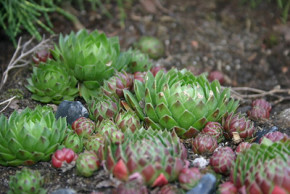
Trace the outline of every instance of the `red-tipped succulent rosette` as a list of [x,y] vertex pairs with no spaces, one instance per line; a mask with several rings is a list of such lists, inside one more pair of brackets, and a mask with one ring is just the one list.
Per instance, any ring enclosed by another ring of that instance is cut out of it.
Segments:
[[228,181],[226,182],[225,182],[219,185],[217,193],[220,194],[238,194],[238,190],[234,184],[232,182]]
[[236,153],[241,153],[245,151],[250,148],[252,144],[248,142],[242,142],[237,146],[236,151]]
[[214,152],[210,159],[210,164],[213,168],[216,173],[225,174],[223,175],[228,175],[230,171],[230,169],[235,160],[236,157],[234,151],[229,147],[221,147]]
[[56,168],[60,168],[64,170],[64,171],[73,168],[75,166],[75,162],[78,157],[78,156],[72,149],[64,148],[63,149],[57,150],[52,156],[52,166]]
[[200,169],[196,168],[192,167],[193,168],[183,168],[180,173],[179,176],[179,182],[182,188],[186,190],[189,190],[196,186],[199,182],[200,178],[201,180],[202,175],[199,170]]
[[199,133],[193,140],[192,143],[192,149],[196,154],[207,155],[212,154],[217,147],[218,147],[217,140],[216,138],[210,135],[206,134]]
[[88,138],[95,130],[95,126],[96,127],[94,122],[93,121],[89,119],[84,117],[81,117],[79,118],[73,122],[72,127],[73,130],[80,136]]
[[284,142],[287,140],[289,140],[289,136],[285,133],[283,133],[279,131],[274,131],[276,132],[271,132],[264,135],[259,141],[260,144],[262,142],[264,138],[267,138],[273,142],[281,141]]
[[208,122],[205,126],[201,132],[204,134],[207,134],[212,136],[216,138],[217,138],[218,142],[222,141],[224,139],[223,134],[223,129],[222,125],[218,122]]

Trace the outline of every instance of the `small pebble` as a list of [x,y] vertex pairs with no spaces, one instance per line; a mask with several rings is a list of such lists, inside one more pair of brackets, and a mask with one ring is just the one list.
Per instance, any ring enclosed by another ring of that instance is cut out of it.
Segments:
[[211,194],[215,193],[216,188],[216,177],[212,174],[208,173],[203,176],[198,184],[191,190],[186,193],[188,194]]
[[77,192],[75,190],[71,189],[59,189],[54,191],[50,194],[76,194]]
[[263,128],[263,129],[256,132],[256,138],[254,142],[257,143],[259,143],[260,139],[265,135],[268,133],[278,131],[278,127],[274,126],[270,127],[272,128]]
[[58,107],[57,111],[56,112],[56,118],[62,117],[66,117],[67,121],[68,124],[72,125],[73,122],[77,119],[81,117],[85,117],[88,118],[89,116],[88,110],[83,106],[81,102],[77,101],[68,101],[64,100],[66,101],[62,101]]

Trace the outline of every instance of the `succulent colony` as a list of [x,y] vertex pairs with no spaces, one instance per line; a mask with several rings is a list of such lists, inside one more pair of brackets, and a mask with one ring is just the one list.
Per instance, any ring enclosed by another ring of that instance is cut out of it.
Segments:
[[[124,183],[117,187],[124,192],[135,192],[139,187],[146,193],[146,187],[162,187],[161,191],[171,192],[176,191],[177,187],[165,186],[170,182],[179,181],[180,189],[189,190],[197,185],[203,175],[201,169],[189,167],[186,149],[181,138],[192,139],[191,147],[195,154],[209,156],[211,168],[218,174],[231,175],[231,181],[220,185],[219,189],[221,193],[228,188],[233,192],[241,189],[250,193],[267,193],[279,189],[289,193],[289,187],[286,183],[289,179],[289,137],[283,134],[268,134],[260,145],[246,142],[255,138],[256,129],[253,122],[244,115],[235,113],[239,103],[231,98],[229,88],[222,89],[218,80],[209,82],[204,74],[197,76],[186,70],[171,69],[167,72],[162,66],[152,67],[152,61],[142,52],[147,52],[152,59],[163,55],[163,45],[154,39],[146,37],[137,45],[140,50],[131,50],[121,53],[117,37],[107,38],[105,34],[96,31],[89,33],[85,30],[65,36],[60,35],[59,42],[51,51],[53,58],[49,53],[45,53],[46,59],[39,59],[28,82],[27,88],[33,93],[32,98],[44,103],[52,102],[57,104],[64,100],[72,100],[79,95],[84,98],[90,113],[90,118],[81,117],[75,120],[71,126],[67,126],[65,118],[56,119],[50,108],[37,106],[34,110],[28,108],[19,113],[15,112],[8,118],[0,115],[0,164],[6,166],[28,165],[52,159],[52,165],[57,168],[76,167],[77,175],[91,177],[101,166]],[[253,110],[249,116],[267,118],[272,107],[266,101],[254,101]],[[230,147],[222,147],[218,143],[231,140],[234,134],[238,134],[243,141],[234,152]],[[17,174],[10,185],[12,190],[21,189],[18,185],[23,177]],[[22,176],[27,179],[26,174]]]

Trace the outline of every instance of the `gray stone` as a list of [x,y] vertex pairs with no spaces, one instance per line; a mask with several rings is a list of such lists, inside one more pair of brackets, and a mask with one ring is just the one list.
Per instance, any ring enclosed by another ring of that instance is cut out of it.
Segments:
[[216,177],[212,174],[208,173],[204,175],[199,182],[194,188],[187,192],[187,194],[211,194],[215,193],[216,187]]
[[85,108],[81,102],[77,101],[67,101],[65,100],[61,102],[56,112],[56,118],[62,117],[66,117],[67,123],[71,124],[70,125],[77,119],[81,117],[85,117],[88,118],[89,114],[87,109]]
[[76,194],[77,192],[75,190],[71,189],[59,189],[54,191],[50,194]]

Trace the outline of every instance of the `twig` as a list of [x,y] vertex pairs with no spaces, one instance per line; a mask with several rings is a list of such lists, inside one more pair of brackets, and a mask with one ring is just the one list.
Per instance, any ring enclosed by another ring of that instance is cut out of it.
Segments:
[[15,68],[18,68],[26,66],[31,62],[29,60],[25,60],[25,58],[29,56],[37,50],[45,46],[51,40],[49,39],[45,39],[45,37],[42,38],[44,39],[35,46],[29,50],[27,48],[32,42],[35,39],[33,38],[21,45],[22,38],[20,37],[18,42],[17,47],[7,67],[2,76],[1,82],[0,85],[0,91],[1,91],[5,83],[7,82],[8,76],[9,71]]
[[286,100],[290,100],[290,89],[281,89],[280,86],[278,86],[269,91],[267,91],[259,89],[247,87],[234,87],[229,89],[231,89],[232,97],[242,101],[249,99],[259,98],[267,96],[270,96],[275,98],[278,99],[274,101],[273,104],[276,104]]
[[4,111],[11,103],[16,97],[17,96],[14,96],[2,102],[0,102],[0,105],[6,104],[6,105],[1,111],[0,109],[0,113]]

